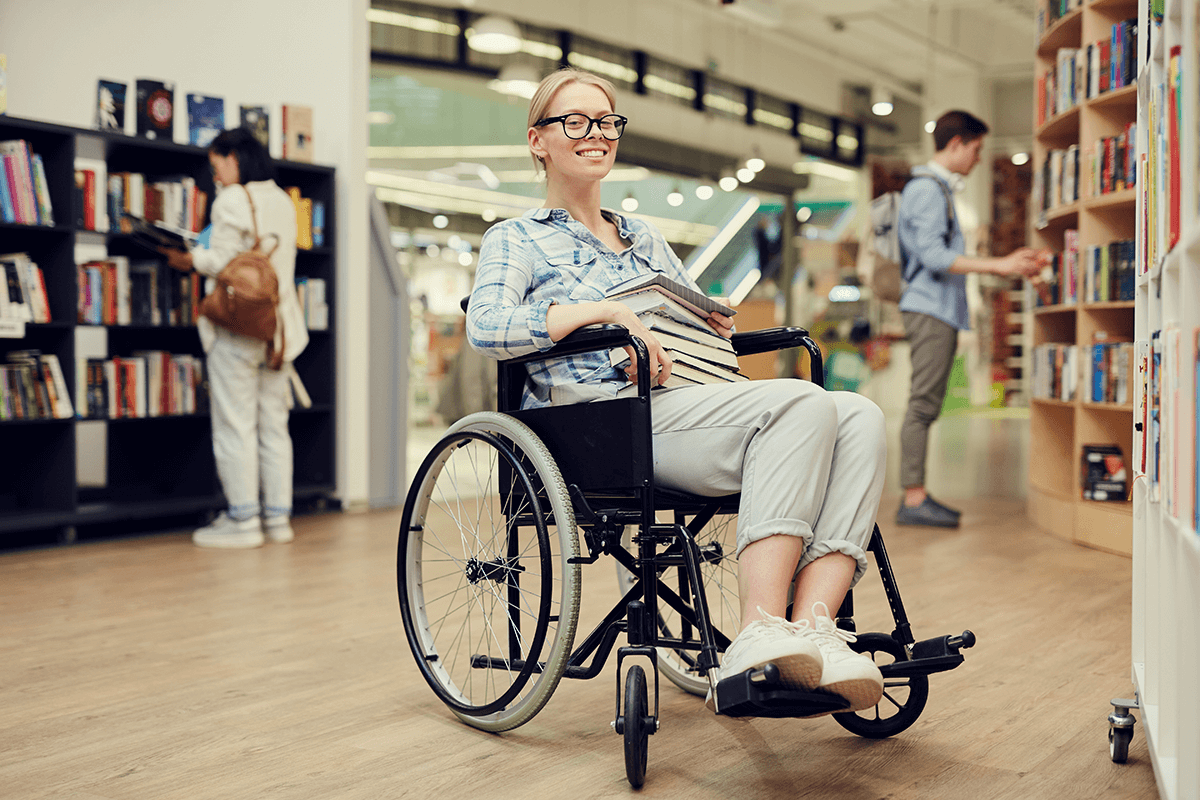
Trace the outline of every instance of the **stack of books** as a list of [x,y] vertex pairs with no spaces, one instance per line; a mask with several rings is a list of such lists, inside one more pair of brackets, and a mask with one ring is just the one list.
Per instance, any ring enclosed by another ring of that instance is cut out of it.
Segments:
[[[612,287],[606,296],[630,307],[668,352],[673,362],[671,374],[666,382],[653,389],[749,380],[738,369],[737,357],[729,340],[716,333],[706,320],[711,312],[715,312],[732,317],[736,311],[690,288],[659,274],[640,276]],[[615,348],[609,353],[612,366],[622,369],[628,365],[630,355],[622,348]],[[618,392],[618,396],[637,395],[637,385],[631,383]]]

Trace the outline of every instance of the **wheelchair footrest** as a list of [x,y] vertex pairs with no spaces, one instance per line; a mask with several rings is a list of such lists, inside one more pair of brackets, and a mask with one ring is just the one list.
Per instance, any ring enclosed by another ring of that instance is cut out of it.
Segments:
[[913,645],[911,660],[894,662],[880,667],[885,679],[889,677],[899,678],[915,675],[927,675],[955,668],[965,660],[960,650],[974,646],[976,639],[972,631],[965,631],[960,635],[952,635],[937,637],[917,642]]
[[845,710],[849,707],[849,702],[843,698],[826,692],[794,690],[782,684],[778,670],[773,663],[760,669],[750,670],[722,680],[716,686],[717,713],[725,716],[738,717],[796,718],[818,716]]

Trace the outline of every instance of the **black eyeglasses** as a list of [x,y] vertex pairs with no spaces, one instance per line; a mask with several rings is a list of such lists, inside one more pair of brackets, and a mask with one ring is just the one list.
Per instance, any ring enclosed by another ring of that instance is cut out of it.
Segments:
[[600,118],[592,118],[580,113],[571,113],[566,115],[544,118],[535,123],[533,127],[540,127],[557,122],[561,123],[565,134],[569,138],[577,140],[586,138],[591,132],[593,125],[597,127],[604,138],[610,140],[619,140],[629,119],[623,116],[615,114],[606,115]]

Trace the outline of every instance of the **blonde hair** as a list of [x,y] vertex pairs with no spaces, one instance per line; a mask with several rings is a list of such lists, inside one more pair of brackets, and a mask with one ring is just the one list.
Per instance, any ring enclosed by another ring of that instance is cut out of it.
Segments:
[[[616,88],[609,80],[593,73],[570,66],[560,69],[546,76],[538,86],[530,102],[528,118],[528,128],[533,128],[535,124],[544,117],[557,91],[568,84],[577,83],[594,86],[604,93],[613,111],[616,111]],[[540,174],[544,172],[544,163],[541,158],[531,152],[535,165],[535,169]]]

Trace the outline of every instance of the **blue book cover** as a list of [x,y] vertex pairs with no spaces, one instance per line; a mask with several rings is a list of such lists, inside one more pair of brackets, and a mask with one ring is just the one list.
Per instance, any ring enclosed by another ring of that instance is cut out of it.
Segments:
[[189,137],[189,144],[206,147],[211,143],[214,138],[224,130],[224,98],[188,93],[187,98]]
[[313,207],[312,235],[314,248],[324,246],[324,238],[325,210],[324,203],[320,201],[314,201]]
[[5,169],[5,160],[7,156],[0,155],[0,218],[3,222],[12,223],[16,222],[15,210]]

